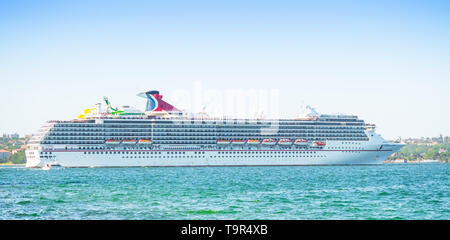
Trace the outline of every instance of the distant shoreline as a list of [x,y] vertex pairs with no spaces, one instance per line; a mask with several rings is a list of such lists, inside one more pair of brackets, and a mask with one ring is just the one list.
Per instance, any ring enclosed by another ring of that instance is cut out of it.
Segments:
[[438,159],[428,159],[412,160],[400,159],[397,159],[393,160],[386,160],[382,163],[447,163],[446,161],[442,161]]
[[24,164],[16,164],[8,162],[9,163],[0,163],[0,166],[6,166],[21,165],[26,165]]

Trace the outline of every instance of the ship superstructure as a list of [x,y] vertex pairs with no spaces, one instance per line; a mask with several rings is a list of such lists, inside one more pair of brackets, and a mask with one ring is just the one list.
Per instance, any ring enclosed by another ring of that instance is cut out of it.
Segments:
[[181,111],[163,100],[158,91],[150,91],[137,95],[147,99],[145,112],[126,106],[119,108],[112,107],[108,99],[104,98],[105,111],[99,103],[95,108],[87,109],[76,119],[68,121],[48,121],[29,142],[29,148],[26,152],[27,167],[37,167],[56,162],[65,167],[186,166],[239,166],[262,165],[315,165],[378,164],[401,148],[404,144],[386,141],[375,132],[375,126],[365,122],[352,115],[335,115],[319,114],[312,108],[308,107],[308,114],[298,118],[288,119],[239,119],[199,117]]

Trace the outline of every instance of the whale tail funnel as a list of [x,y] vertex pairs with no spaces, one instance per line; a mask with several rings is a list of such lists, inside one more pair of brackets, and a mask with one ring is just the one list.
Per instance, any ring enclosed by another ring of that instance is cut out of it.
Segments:
[[169,112],[179,112],[181,111],[163,100],[162,99],[163,96],[159,94],[159,91],[152,90],[147,92],[140,93],[136,96],[139,96],[147,99],[147,101],[145,111],[160,112],[164,111]]

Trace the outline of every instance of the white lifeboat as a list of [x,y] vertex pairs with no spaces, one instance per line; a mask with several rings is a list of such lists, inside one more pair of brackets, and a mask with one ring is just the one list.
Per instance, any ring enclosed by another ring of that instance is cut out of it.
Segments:
[[240,145],[245,144],[245,140],[232,140],[232,144]]
[[305,145],[309,142],[305,139],[296,139],[294,143],[296,145]]
[[132,139],[128,139],[126,140],[122,140],[122,144],[136,144],[136,140]]
[[272,139],[264,139],[262,142],[262,144],[267,145],[275,145],[277,143],[276,140]]
[[280,139],[278,142],[279,145],[291,145],[292,143],[293,142],[289,139]]
[[115,145],[120,144],[121,141],[119,140],[109,139],[104,142],[107,144]]

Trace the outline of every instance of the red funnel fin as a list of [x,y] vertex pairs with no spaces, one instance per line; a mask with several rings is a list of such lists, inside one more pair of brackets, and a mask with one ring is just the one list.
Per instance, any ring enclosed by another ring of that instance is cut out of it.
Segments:
[[166,102],[163,100],[162,99],[163,96],[158,93],[154,94],[150,94],[157,100],[158,104],[158,107],[153,111],[181,111],[170,104]]

